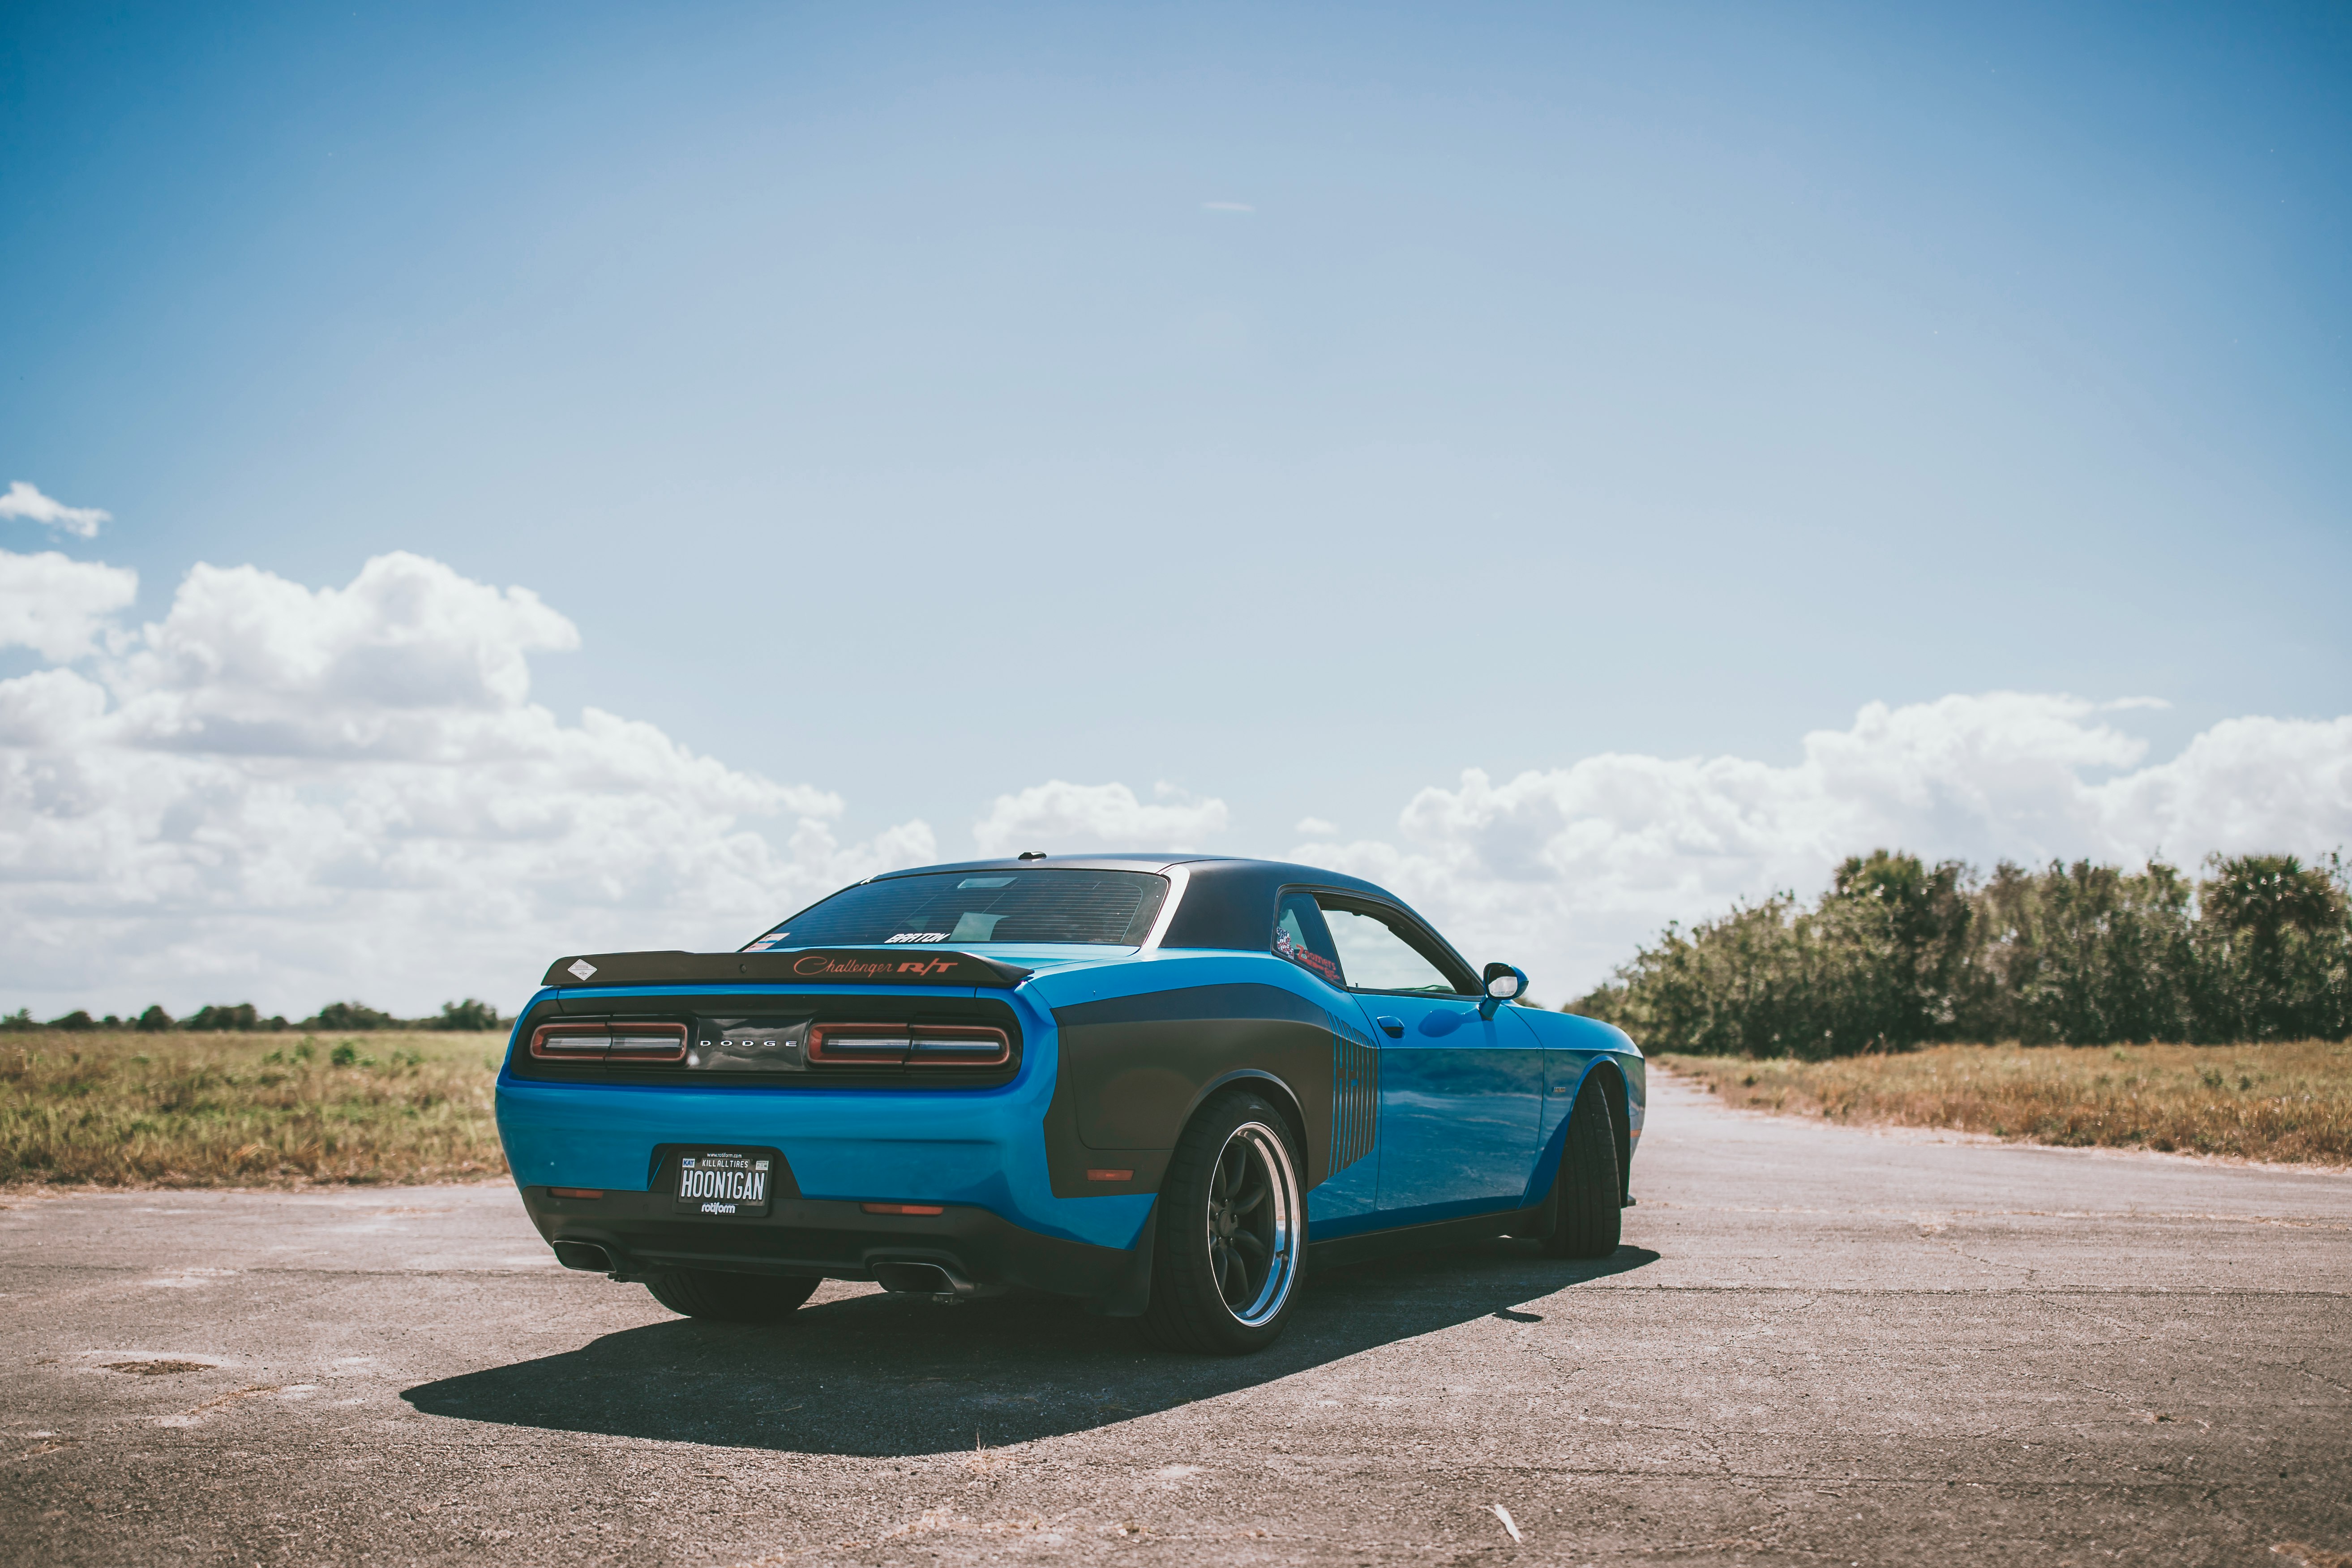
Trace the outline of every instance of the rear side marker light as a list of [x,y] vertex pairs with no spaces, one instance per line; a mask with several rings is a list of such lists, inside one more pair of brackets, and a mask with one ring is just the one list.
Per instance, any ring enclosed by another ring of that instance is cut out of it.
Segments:
[[604,1194],[603,1190],[563,1187],[549,1187],[550,1195],[563,1198],[592,1199],[600,1199]]
[[862,1203],[861,1207],[865,1213],[883,1215],[939,1215],[944,1213],[943,1205],[935,1205],[877,1203]]
[[807,1060],[815,1066],[996,1067],[1010,1061],[1010,1039],[1003,1030],[986,1026],[930,1026],[856,1023],[814,1025],[808,1036]]
[[1086,1177],[1089,1182],[1121,1183],[1133,1181],[1135,1172],[1131,1169],[1089,1169],[1086,1171]]
[[539,1059],[630,1062],[682,1060],[686,1053],[687,1029],[683,1024],[652,1023],[563,1023],[541,1025],[533,1033],[530,1053]]

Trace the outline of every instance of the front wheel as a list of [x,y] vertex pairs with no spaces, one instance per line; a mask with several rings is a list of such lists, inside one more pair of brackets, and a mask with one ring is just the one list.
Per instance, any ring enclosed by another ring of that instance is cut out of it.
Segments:
[[652,1275],[646,1280],[648,1289],[662,1305],[682,1315],[726,1321],[768,1323],[785,1320],[812,1296],[821,1282],[818,1279],[744,1275],[701,1269],[679,1269]]
[[1543,1247],[1549,1255],[1561,1258],[1601,1258],[1613,1255],[1621,1241],[1622,1184],[1618,1165],[1613,1109],[1608,1090],[1588,1077],[1571,1110],[1555,1187],[1555,1224]]
[[1306,1218],[1300,1160],[1286,1119],[1260,1095],[1240,1090],[1219,1098],[1200,1112],[1181,1137],[1170,1162],[1159,1201],[1150,1300],[1143,1320],[1148,1331],[1167,1349],[1204,1353],[1241,1354],[1264,1348],[1280,1336],[1295,1301],[1305,1262]]

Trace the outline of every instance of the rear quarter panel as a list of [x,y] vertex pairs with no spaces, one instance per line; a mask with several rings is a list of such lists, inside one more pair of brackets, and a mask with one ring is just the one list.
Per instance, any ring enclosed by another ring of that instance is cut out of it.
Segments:
[[1058,1079],[1046,1119],[1045,1140],[1056,1193],[1083,1193],[1087,1169],[1126,1168],[1155,1188],[1182,1127],[1203,1100],[1232,1084],[1251,1082],[1290,1116],[1301,1144],[1310,1188],[1371,1152],[1373,1128],[1372,1047],[1353,999],[1273,955],[1222,951],[1170,952],[1037,976],[1028,985],[1053,1012],[1058,1045]]

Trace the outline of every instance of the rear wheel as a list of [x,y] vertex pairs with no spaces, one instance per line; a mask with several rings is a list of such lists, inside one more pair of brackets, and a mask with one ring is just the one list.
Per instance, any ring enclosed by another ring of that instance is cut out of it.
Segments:
[[1222,1096],[1202,1110],[1178,1141],[1160,1194],[1150,1300],[1143,1320],[1148,1331],[1167,1349],[1204,1353],[1240,1354],[1264,1348],[1280,1336],[1295,1302],[1305,1258],[1305,1208],[1299,1157],[1285,1118],[1261,1096],[1244,1091]]
[[1555,1191],[1556,1223],[1544,1244],[1546,1252],[1557,1258],[1604,1258],[1616,1251],[1621,1240],[1622,1186],[1618,1164],[1613,1108],[1606,1087],[1588,1077],[1572,1107]]
[[734,1322],[776,1322],[789,1318],[815,1290],[821,1281],[814,1278],[785,1278],[736,1274],[699,1269],[680,1269],[652,1275],[646,1281],[650,1293],[664,1306],[682,1315]]

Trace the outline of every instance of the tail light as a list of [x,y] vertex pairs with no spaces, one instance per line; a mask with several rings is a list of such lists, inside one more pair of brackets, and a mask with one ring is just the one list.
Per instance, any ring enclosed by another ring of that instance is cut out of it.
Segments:
[[910,1031],[905,1025],[854,1024],[820,1024],[813,1026],[808,1036],[807,1058],[812,1064],[840,1065],[900,1065],[907,1061],[911,1044]]
[[810,1030],[807,1060],[815,1066],[995,1067],[1010,1061],[1010,1038],[1002,1029],[975,1026],[914,1026],[859,1023],[817,1024]]
[[1011,1054],[1009,1039],[1004,1031],[988,1026],[939,1026],[914,1028],[908,1061],[911,1067],[993,1067],[1009,1061]]
[[612,1025],[609,1060],[682,1060],[687,1047],[687,1030],[684,1025],[663,1024],[639,1025]]
[[548,1060],[607,1061],[673,1061],[684,1058],[688,1030],[682,1024],[555,1023],[540,1026],[533,1033],[530,1049],[534,1058]]

